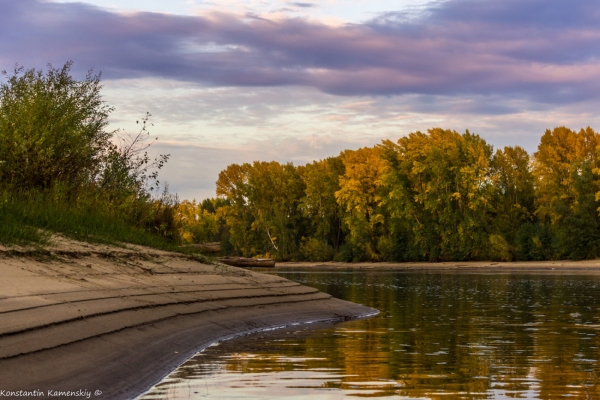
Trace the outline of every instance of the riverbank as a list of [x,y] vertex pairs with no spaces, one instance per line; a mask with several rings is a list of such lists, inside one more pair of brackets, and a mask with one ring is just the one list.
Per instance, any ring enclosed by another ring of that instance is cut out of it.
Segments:
[[61,397],[88,397],[102,399],[124,399],[134,397],[147,389],[188,358],[215,341],[288,324],[351,319],[375,313],[373,309],[337,299],[313,289],[279,277],[223,265],[203,263],[191,256],[135,246],[120,247],[82,243],[56,237],[50,246],[43,249],[0,246],[0,390],[6,398],[12,392],[27,391],[31,397],[49,396],[48,391],[72,392]]
[[420,271],[461,270],[477,272],[492,272],[515,271],[545,273],[568,273],[569,271],[578,272],[600,273],[600,259],[596,260],[587,260],[573,261],[569,260],[549,261],[494,262],[488,261],[464,262],[405,262],[401,263],[387,262],[364,262],[354,263],[332,262],[278,262],[275,267],[276,270],[313,269],[324,270],[371,270],[375,271],[386,270]]

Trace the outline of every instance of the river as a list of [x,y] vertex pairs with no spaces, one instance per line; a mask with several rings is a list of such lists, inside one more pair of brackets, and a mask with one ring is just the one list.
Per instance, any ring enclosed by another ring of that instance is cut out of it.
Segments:
[[140,398],[145,399],[311,399],[324,400],[361,397],[407,399],[564,398],[599,398],[600,354],[600,275],[582,274],[473,273],[456,271],[439,272],[275,271],[278,275],[319,289],[336,297],[377,308],[382,312],[376,317],[326,326],[296,326],[223,342],[210,347],[184,364]]

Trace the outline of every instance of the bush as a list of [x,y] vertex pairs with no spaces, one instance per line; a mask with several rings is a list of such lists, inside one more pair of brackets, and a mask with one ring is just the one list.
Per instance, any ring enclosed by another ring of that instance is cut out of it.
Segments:
[[310,238],[302,240],[300,247],[300,250],[304,258],[309,261],[329,261],[333,259],[334,253],[334,249],[323,240],[319,240],[315,238]]
[[489,251],[492,259],[498,261],[514,261],[513,252],[511,247],[505,239],[500,235],[496,234],[492,234],[489,238],[489,242],[490,246]]
[[56,69],[49,65],[47,73],[33,69],[15,68],[13,75],[3,71],[6,82],[0,84],[0,183],[25,189],[33,188],[44,189],[58,182],[65,184],[70,189],[78,187],[87,180],[91,179],[100,169],[107,151],[111,146],[110,140],[113,133],[105,131],[108,115],[113,109],[103,102],[100,95],[100,75],[93,75],[89,71],[83,81],[79,81],[70,76],[72,62],[68,62],[60,69]]
[[[169,158],[167,154],[151,160],[146,151],[149,146],[147,129],[149,113],[141,120],[141,128],[137,135],[123,135],[105,130],[109,113],[114,109],[102,101],[100,94],[100,75],[87,74],[84,80],[77,80],[70,76],[71,62],[67,62],[60,70],[49,65],[46,73],[34,69],[26,70],[17,67],[12,74],[2,71],[7,81],[0,84],[0,198],[3,202],[0,208],[0,243],[45,242],[49,232],[58,232],[82,239],[97,241],[130,241],[148,244],[156,243],[161,245],[180,241],[180,222],[177,218],[178,196],[169,194],[167,184],[161,197],[151,191],[158,188],[157,172]],[[119,146],[113,140],[120,141]]]

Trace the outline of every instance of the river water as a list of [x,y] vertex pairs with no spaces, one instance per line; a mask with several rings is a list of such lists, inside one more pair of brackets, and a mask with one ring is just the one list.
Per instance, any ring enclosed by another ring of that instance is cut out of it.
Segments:
[[319,289],[336,297],[373,307],[382,311],[377,317],[325,326],[302,325],[224,342],[210,347],[181,366],[141,398],[146,399],[311,399],[324,400],[362,397],[408,399],[565,398],[600,399],[600,389],[597,385],[600,374],[600,275],[540,275],[520,273],[495,274],[458,272],[433,272],[277,271],[278,275]]

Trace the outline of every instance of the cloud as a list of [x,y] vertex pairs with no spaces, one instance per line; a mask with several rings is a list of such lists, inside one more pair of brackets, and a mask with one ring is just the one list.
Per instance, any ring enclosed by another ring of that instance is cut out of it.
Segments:
[[309,8],[316,7],[317,5],[313,3],[301,2],[291,2],[287,4],[289,4],[293,6],[304,8]]
[[[478,103],[485,103],[484,99],[466,100],[450,98],[439,98],[434,101],[439,104],[440,112],[418,113],[426,101],[413,95],[407,98],[381,98],[359,113],[351,116],[348,121],[331,121],[318,129],[306,128],[303,136],[290,137],[267,125],[264,129],[271,131],[271,136],[255,139],[250,135],[243,135],[232,142],[216,135],[219,140],[213,141],[191,137],[170,138],[165,135],[151,148],[153,157],[163,152],[173,155],[161,173],[161,181],[168,181],[172,192],[178,193],[181,198],[198,199],[215,196],[215,184],[219,172],[230,164],[260,161],[292,162],[296,165],[302,165],[315,160],[338,155],[341,150],[377,145],[383,138],[395,141],[406,134],[419,130],[423,132],[430,128],[439,127],[465,132],[465,128],[481,136],[496,148],[519,145],[531,153],[535,152],[544,130],[564,125],[577,130],[588,125],[600,126],[600,117],[593,103],[584,107],[577,105],[548,108],[544,107],[526,112],[516,111],[510,114],[468,115],[469,108]],[[523,109],[521,101],[516,100],[505,105],[515,110]],[[158,123],[151,133],[163,128]],[[343,100],[338,106],[344,106]],[[464,110],[464,114],[456,110]],[[325,131],[330,133],[315,133]],[[489,106],[494,107],[493,101]],[[342,124],[336,128],[335,124]]]
[[33,0],[0,0],[3,12],[0,16],[0,65],[9,69],[16,61],[26,66],[43,66],[47,62],[60,64],[69,59],[75,60],[78,67],[95,66],[108,79],[155,77],[182,81],[206,87],[256,87],[301,86],[340,96],[440,95],[445,96],[478,95],[499,95],[551,104],[566,104],[597,99],[600,94],[600,15],[594,0],[567,1],[563,0],[452,0],[432,4],[419,14],[387,13],[362,23],[332,26],[316,21],[299,18],[268,19],[254,14],[239,15],[215,12],[198,16],[182,16],[143,12],[122,14],[79,3],[52,3]]
[[[195,89],[190,93],[184,91],[185,83],[173,81],[161,82],[144,80],[144,85],[121,81],[106,84],[122,83],[126,86],[118,92],[108,91],[109,103],[124,95],[127,87],[134,88],[130,98],[122,97],[116,104],[118,114],[122,109],[127,114],[133,114],[137,105],[141,111],[150,110],[156,115],[149,133],[160,137],[152,149],[154,154],[169,153],[173,156],[161,174],[161,180],[169,182],[173,191],[188,199],[214,196],[214,184],[220,171],[232,163],[273,160],[303,164],[313,160],[337,155],[342,150],[375,145],[385,138],[395,141],[411,132],[437,127],[463,132],[467,129],[480,135],[496,148],[511,145],[520,145],[531,153],[535,151],[544,130],[563,125],[576,129],[590,125],[596,127],[600,126],[597,102],[560,106],[545,104],[534,104],[518,99],[508,100],[500,96],[477,96],[467,97],[420,95],[370,97],[346,97],[332,96],[310,88],[296,88],[293,92],[284,87],[268,88],[215,88]],[[144,89],[145,85],[164,94],[157,98],[151,90]],[[121,118],[114,126],[129,129]],[[130,132],[135,132],[136,127],[133,121]],[[340,115],[345,118],[329,118]]]
[[291,162],[297,165],[303,165],[312,161],[337,155],[344,149],[355,149],[364,146],[377,144],[380,140],[346,140],[329,136],[310,135],[302,138],[288,138],[277,140],[254,140],[248,141],[242,146],[232,146],[226,147],[208,146],[194,142],[158,142],[152,147],[150,152],[153,157],[159,154],[175,154],[161,171],[160,176],[161,182],[168,182],[170,191],[178,194],[180,198],[200,200],[209,197],[215,197],[215,183],[218,178],[218,174],[229,165],[235,163],[239,164],[248,163],[259,160],[264,161],[277,161],[281,163]]

